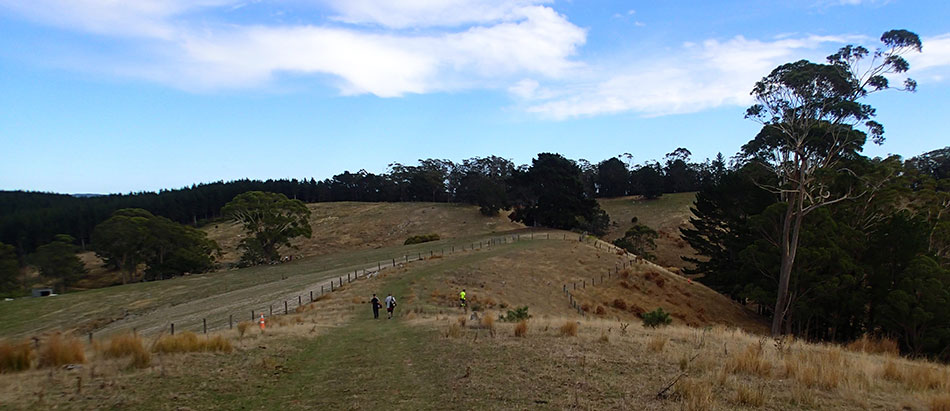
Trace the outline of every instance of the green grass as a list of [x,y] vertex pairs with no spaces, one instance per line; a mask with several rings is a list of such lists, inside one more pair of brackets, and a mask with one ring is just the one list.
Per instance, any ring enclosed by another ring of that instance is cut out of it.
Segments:
[[[136,329],[147,334],[165,328],[169,322],[176,322],[176,330],[201,331],[202,318],[208,318],[210,328],[227,327],[228,315],[233,313],[236,322],[249,319],[251,310],[266,311],[269,304],[275,304],[276,311],[282,311],[281,300],[290,300],[291,309],[296,307],[296,296],[301,294],[305,304],[309,299],[309,291],[321,289],[318,283],[345,277],[356,269],[373,268],[380,261],[382,265],[403,262],[408,254],[410,261],[420,256],[428,257],[431,250],[434,255],[451,252],[453,245],[457,251],[479,245],[488,246],[487,240],[504,234],[498,233],[447,239],[421,244],[344,252],[331,255],[308,258],[273,266],[262,266],[182,277],[161,281],[130,284],[71,293],[49,298],[23,298],[12,301],[0,301],[0,334],[15,337],[51,330],[77,329],[82,332],[103,330],[106,334]],[[515,230],[509,235],[528,235],[529,230]]]

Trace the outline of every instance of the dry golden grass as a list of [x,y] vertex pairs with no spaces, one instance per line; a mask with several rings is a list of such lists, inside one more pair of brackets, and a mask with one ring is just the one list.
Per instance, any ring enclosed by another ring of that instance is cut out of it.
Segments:
[[684,409],[693,411],[710,410],[715,408],[716,404],[715,398],[709,382],[687,377],[681,379],[676,383],[675,388],[676,393],[682,398]]
[[72,336],[63,336],[59,333],[51,334],[39,350],[39,367],[57,367],[69,364],[81,364],[86,362],[84,350],[82,343],[76,338]]
[[650,339],[647,345],[648,349],[653,352],[662,352],[668,340],[668,337],[661,335],[653,335]]
[[899,355],[899,348],[897,342],[892,339],[881,337],[872,337],[866,334],[861,337],[861,338],[850,343],[845,346],[846,349],[851,351],[868,353],[881,354]]
[[237,324],[237,328],[238,332],[240,338],[243,338],[246,332],[250,327],[252,323],[248,321],[244,321]]
[[204,338],[200,338],[195,334],[191,332],[185,332],[172,336],[164,336],[158,339],[153,347],[153,351],[161,353],[177,353],[200,352],[222,352],[229,353],[234,349],[229,341],[220,335]]
[[520,338],[526,337],[527,333],[527,320],[521,320],[515,325],[514,330],[514,336],[517,337],[522,337]]
[[145,347],[142,338],[135,334],[123,334],[111,338],[103,351],[106,358],[114,358],[131,357],[130,366],[136,368],[147,368],[151,363],[151,354]]
[[564,336],[568,336],[572,337],[577,336],[578,328],[578,324],[576,321],[568,320],[560,327],[560,335]]
[[762,407],[766,402],[766,393],[764,387],[761,386],[753,387],[747,384],[740,384],[736,390],[736,403],[752,407]]
[[448,327],[445,334],[445,338],[458,338],[461,336],[462,328],[458,322],[454,323],[451,323]]
[[495,318],[490,315],[486,315],[482,317],[481,322],[482,327],[489,330],[492,334],[495,330]]
[[4,373],[28,370],[31,366],[35,354],[29,342],[13,343],[2,341],[0,344],[0,373]]
[[465,327],[467,322],[467,318],[465,316],[461,316],[457,318],[457,324],[461,327]]
[[764,341],[760,340],[759,342],[750,344],[743,350],[736,353],[727,361],[726,366],[727,370],[731,373],[743,373],[767,377],[771,374],[772,365],[763,355]]
[[936,395],[931,398],[929,406],[931,411],[950,411],[950,394],[945,393]]

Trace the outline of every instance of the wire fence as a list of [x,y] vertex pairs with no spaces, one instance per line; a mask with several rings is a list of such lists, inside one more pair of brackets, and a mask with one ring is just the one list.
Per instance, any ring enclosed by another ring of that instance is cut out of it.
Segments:
[[[188,331],[202,334],[227,329],[232,329],[239,323],[246,321],[258,322],[263,318],[266,323],[271,317],[296,313],[299,308],[319,300],[321,296],[337,291],[346,284],[375,277],[385,270],[395,268],[413,262],[465,252],[469,252],[531,240],[552,240],[585,242],[606,250],[622,250],[615,246],[585,234],[558,232],[529,232],[493,237],[460,245],[445,245],[441,247],[394,256],[363,265],[346,274],[323,280],[319,288],[305,289],[296,294],[290,293],[288,297],[270,301],[266,304],[251,304],[241,311],[230,310],[212,315],[194,314],[168,321],[166,326],[154,326],[141,329],[130,327],[129,332],[144,332],[155,331],[172,334]],[[96,332],[89,332],[88,337],[91,343]],[[574,305],[574,299],[565,286],[565,290]]]

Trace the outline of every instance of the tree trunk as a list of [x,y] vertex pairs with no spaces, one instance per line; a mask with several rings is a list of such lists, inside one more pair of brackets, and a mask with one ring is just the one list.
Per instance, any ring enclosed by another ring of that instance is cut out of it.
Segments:
[[802,209],[804,196],[800,189],[788,204],[783,223],[783,231],[780,245],[781,257],[781,263],[776,301],[771,329],[772,337],[780,337],[783,333],[783,323],[789,303],[789,291],[790,277],[793,267],[798,246],[801,225],[803,218]]

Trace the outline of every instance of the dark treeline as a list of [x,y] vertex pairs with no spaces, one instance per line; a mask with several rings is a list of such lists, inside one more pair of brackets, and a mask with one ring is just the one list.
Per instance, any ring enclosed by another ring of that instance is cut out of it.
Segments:
[[[853,153],[847,155],[842,166],[851,173],[824,176],[834,191],[850,187],[854,197],[815,210],[803,224],[797,260],[792,273],[784,331],[811,340],[849,342],[865,334],[890,337],[899,342],[903,353],[950,359],[950,185],[950,146],[902,162],[899,156],[872,159]],[[683,237],[702,257],[688,260],[697,265],[691,272],[704,274],[701,282],[740,302],[758,308],[762,314],[774,316],[772,304],[776,297],[780,262],[778,248],[786,205],[777,195],[761,188],[774,183],[777,177],[751,159],[731,167],[719,181],[698,192],[691,222],[693,228],[683,230]]]
[[[324,180],[307,179],[243,180],[198,184],[180,189],[86,197],[38,192],[0,191],[0,242],[14,246],[17,254],[23,256],[52,241],[57,234],[67,234],[74,237],[82,249],[87,249],[94,227],[120,209],[139,208],[180,223],[194,225],[220,217],[222,207],[236,196],[249,191],[275,192],[306,202],[360,201],[372,202],[454,202],[478,205],[486,215],[495,214],[500,209],[516,206],[530,206],[535,199],[527,187],[545,177],[545,172],[530,173],[531,165],[518,166],[504,158],[492,156],[455,162],[436,159],[421,160],[415,165],[391,164],[387,173],[376,174],[361,170],[355,173],[347,171]],[[700,187],[716,180],[726,168],[721,155],[715,160],[698,163],[691,162],[689,150],[680,148],[665,156],[663,163],[655,161],[640,165],[630,165],[631,155],[611,158],[594,164],[585,160],[569,161],[571,179],[577,178],[579,194],[585,198],[608,197],[638,194],[653,198],[667,192],[695,191]]]

